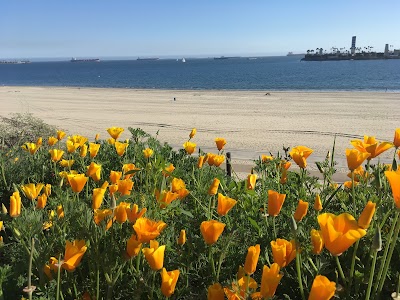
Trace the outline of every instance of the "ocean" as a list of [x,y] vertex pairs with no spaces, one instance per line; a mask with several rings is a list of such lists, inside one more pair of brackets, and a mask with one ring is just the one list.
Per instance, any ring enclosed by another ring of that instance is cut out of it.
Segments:
[[216,60],[212,58],[197,59],[188,57],[185,63],[180,60],[173,59],[147,60],[113,60],[97,62],[33,62],[29,64],[0,64],[0,85],[35,86],[64,86],[87,87],[130,88],[146,89],[233,90],[292,90],[315,91],[400,91],[400,60],[341,61],[307,62],[300,61],[301,56],[284,56],[282,57],[260,57],[256,59],[240,58],[233,58]]

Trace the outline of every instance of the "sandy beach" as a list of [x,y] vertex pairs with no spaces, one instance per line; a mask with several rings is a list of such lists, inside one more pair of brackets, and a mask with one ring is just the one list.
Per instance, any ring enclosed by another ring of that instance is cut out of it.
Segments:
[[[0,90],[0,116],[7,116],[11,113],[31,113],[48,123],[66,130],[71,134],[79,133],[92,139],[97,132],[104,138],[109,138],[105,129],[114,125],[126,128],[123,138],[131,137],[127,127],[140,128],[166,142],[178,149],[187,139],[190,131],[194,126],[198,132],[193,141],[205,151],[216,151],[214,137],[224,137],[227,141],[226,150],[231,151],[234,161],[245,164],[263,154],[275,154],[284,147],[307,146],[315,150],[309,159],[310,168],[315,168],[313,162],[323,160],[326,154],[332,147],[335,135],[338,169],[346,170],[345,149],[351,147],[350,143],[351,139],[362,139],[364,135],[371,135],[382,141],[393,141],[394,129],[400,127],[400,93],[358,92],[315,92],[245,91],[181,90],[149,90],[121,89],[2,86]],[[394,150],[390,150],[382,156],[381,161],[390,163]]]

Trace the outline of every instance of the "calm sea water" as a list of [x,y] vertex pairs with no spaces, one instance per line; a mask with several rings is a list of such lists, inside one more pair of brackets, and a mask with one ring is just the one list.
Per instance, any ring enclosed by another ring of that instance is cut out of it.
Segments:
[[43,86],[113,87],[118,88],[175,89],[214,89],[237,90],[334,90],[355,91],[359,90],[390,91],[400,91],[400,60],[354,61],[324,62],[301,62],[298,56],[290,57],[267,57],[254,59],[240,58],[234,58],[223,60],[186,58],[186,63],[174,60],[141,61],[133,60],[120,61],[82,62],[72,63],[68,61],[62,62],[37,62],[13,65],[0,64],[0,85]]

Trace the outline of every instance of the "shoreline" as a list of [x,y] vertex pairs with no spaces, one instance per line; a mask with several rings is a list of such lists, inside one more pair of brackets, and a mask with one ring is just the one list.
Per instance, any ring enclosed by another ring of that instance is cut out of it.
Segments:
[[[113,126],[125,127],[123,139],[131,137],[127,127],[140,128],[163,142],[167,142],[175,149],[179,149],[188,138],[188,134],[193,127],[197,128],[197,134],[194,140],[198,147],[207,152],[216,152],[214,137],[224,137],[227,141],[226,151],[231,151],[233,163],[239,162],[244,165],[263,154],[275,154],[283,148],[304,145],[314,150],[308,161],[311,170],[316,168],[314,162],[324,160],[327,152],[331,150],[336,135],[336,148],[335,153],[338,171],[345,171],[347,167],[344,152],[345,148],[352,148],[350,141],[354,139],[362,139],[364,135],[374,136],[381,141],[393,141],[394,130],[400,126],[398,119],[400,109],[398,93],[387,92],[341,91],[330,92],[272,91],[249,90],[173,90],[153,89],[64,87],[20,86],[0,86],[0,116],[6,117],[11,113],[31,113],[45,122],[66,130],[71,134],[79,133],[91,139],[99,132],[102,139],[108,139],[107,128]],[[379,156],[382,163],[390,163],[393,156],[392,149]]]
[[358,93],[399,94],[400,96],[400,89],[396,90],[388,90],[386,91],[384,87],[380,90],[372,89],[346,90],[330,89],[299,89],[295,90],[289,89],[277,89],[279,90],[271,89],[175,89],[169,88],[165,89],[161,88],[154,88],[132,87],[111,87],[87,86],[74,86],[52,85],[0,85],[0,88],[46,88],[53,89],[51,88],[59,89],[57,88],[84,89],[109,89],[125,91],[125,90],[146,91],[158,91],[199,92],[254,92],[295,93],[352,93]]

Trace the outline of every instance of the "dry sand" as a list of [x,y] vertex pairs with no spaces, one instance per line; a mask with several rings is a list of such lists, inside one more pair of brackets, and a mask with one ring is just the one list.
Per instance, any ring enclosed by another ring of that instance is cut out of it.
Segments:
[[[269,91],[270,95],[263,91],[153,90],[45,87],[0,87],[0,116],[7,116],[11,113],[31,113],[48,123],[67,130],[71,134],[79,133],[93,139],[96,133],[100,133],[102,138],[109,138],[105,128],[116,126],[127,128],[123,138],[129,138],[128,127],[141,128],[154,136],[158,131],[158,138],[162,141],[167,141],[178,149],[187,139],[190,131],[194,126],[198,132],[194,140],[204,151],[216,151],[214,137],[224,137],[227,141],[226,150],[231,151],[233,160],[242,164],[257,158],[261,154],[276,153],[286,147],[305,145],[315,150],[308,161],[311,168],[314,161],[323,160],[328,150],[332,149],[335,134],[338,166],[343,172],[346,168],[345,149],[351,147],[349,142],[353,139],[362,139],[364,134],[374,136],[379,140],[392,141],[395,128],[400,127],[400,93],[358,92],[289,92]],[[380,160],[384,162],[390,162],[394,150],[389,150]]]

